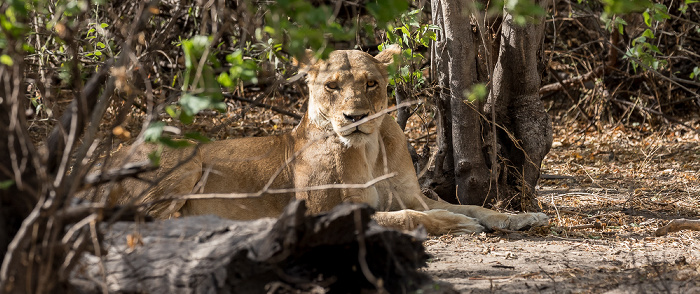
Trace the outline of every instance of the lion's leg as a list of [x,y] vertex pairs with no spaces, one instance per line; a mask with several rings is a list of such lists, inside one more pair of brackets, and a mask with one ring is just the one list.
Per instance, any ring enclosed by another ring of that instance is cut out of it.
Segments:
[[[160,219],[166,219],[174,216],[176,212],[180,211],[187,201],[176,198],[180,195],[186,195],[194,192],[193,190],[199,182],[201,178],[202,172],[201,162],[198,157],[186,162],[167,175],[143,198],[142,203],[155,203],[148,210],[149,214]],[[171,165],[175,165],[174,160],[169,158],[167,164],[158,171],[158,177],[167,172],[171,167]],[[163,198],[168,198],[175,197],[173,201],[162,201]]]
[[277,194],[270,194],[252,198],[227,198],[188,200],[184,205],[180,211],[184,216],[191,215],[199,215],[212,214],[224,218],[239,220],[252,220],[267,217],[277,218],[283,212],[285,207],[289,202],[291,197]]
[[432,209],[444,209],[452,212],[462,214],[477,219],[481,225],[489,229],[497,229],[520,230],[530,227],[544,226],[548,224],[548,216],[543,213],[530,213],[510,214],[502,213],[489,209],[478,206],[470,205],[457,205],[436,201],[426,198],[426,204]]
[[[397,176],[388,179],[386,183],[377,184],[384,189],[379,191],[382,196],[380,207],[390,210],[398,210],[406,208],[418,210],[429,210],[441,209],[460,214],[478,220],[480,225],[489,229],[500,228],[512,230],[519,230],[527,227],[548,225],[548,217],[541,213],[525,213],[514,215],[501,213],[478,206],[466,205],[455,205],[444,202],[440,202],[427,198],[421,193],[416,176],[413,172],[412,162],[405,146],[405,138],[402,130],[393,119],[385,119],[382,128],[382,138],[387,149],[394,152],[387,152],[388,162],[392,163],[390,171],[395,172]],[[375,174],[382,174],[384,167],[379,160],[375,168]],[[401,224],[401,221],[392,220],[393,223]]]
[[421,223],[430,235],[453,234],[457,235],[484,231],[484,227],[480,225],[477,220],[462,214],[453,213],[447,210],[437,209],[425,211],[419,211],[406,209],[404,210],[385,212],[377,212],[373,217],[376,222],[381,225],[387,227],[404,230],[413,230]]

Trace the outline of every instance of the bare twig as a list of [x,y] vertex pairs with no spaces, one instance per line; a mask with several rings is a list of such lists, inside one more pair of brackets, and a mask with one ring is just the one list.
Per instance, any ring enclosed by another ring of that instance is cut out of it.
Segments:
[[575,179],[575,177],[571,176],[559,175],[545,174],[541,174],[540,177],[540,179]]
[[113,181],[118,181],[127,178],[136,177],[141,174],[150,171],[157,169],[157,166],[153,165],[150,161],[141,161],[143,162],[131,163],[127,164],[120,168],[116,169],[112,169],[107,171],[103,173],[97,173],[91,174],[86,176],[83,182],[84,186],[91,186],[106,183]]
[[574,230],[587,229],[591,228],[598,229],[603,229],[604,227],[603,223],[597,220],[592,224],[588,224],[580,225],[565,227],[564,229],[568,231]]
[[564,80],[559,80],[555,73],[551,75],[558,81],[555,83],[549,84],[542,86],[539,90],[539,94],[542,95],[563,90],[568,87],[572,87],[578,84],[583,84],[584,82],[592,80],[602,75],[605,65],[600,65],[591,71],[582,75],[581,75]]
[[278,107],[266,104],[253,100],[234,95],[226,93],[224,96],[235,100],[252,104],[256,106],[272,110],[273,111],[292,117],[296,119],[301,119],[302,116],[298,114],[288,111]]
[[[353,184],[331,184],[302,187],[275,189],[263,189],[257,192],[247,193],[219,193],[197,194],[182,195],[158,200],[156,202],[179,200],[190,200],[213,199],[230,199],[253,198],[259,197],[265,194],[282,194],[300,192],[304,192],[334,189],[366,189],[380,182],[396,176],[396,173],[389,173],[373,179],[365,183]],[[150,205],[154,203],[146,203]]]
[[616,103],[623,104],[627,105],[642,111],[652,114],[658,115],[671,122],[682,126],[688,129],[693,131],[698,134],[700,134],[700,130],[694,128],[671,116],[667,115],[660,111],[641,106],[635,103],[627,101],[616,99],[611,100]]

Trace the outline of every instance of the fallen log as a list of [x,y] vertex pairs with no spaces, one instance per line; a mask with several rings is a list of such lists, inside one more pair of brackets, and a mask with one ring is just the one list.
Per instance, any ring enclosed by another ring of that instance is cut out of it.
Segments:
[[404,233],[378,226],[371,219],[372,209],[366,205],[344,203],[328,213],[314,216],[306,215],[306,208],[303,202],[292,202],[278,220],[269,218],[252,221],[231,221],[212,216],[199,216],[145,223],[119,222],[106,229],[103,245],[108,253],[101,257],[88,254],[72,273],[71,283],[80,291],[87,293],[103,292],[136,293],[357,293],[368,291],[372,293],[405,293],[420,290],[426,293],[455,293],[448,284],[437,285],[431,278],[417,269],[425,265],[428,257],[422,244],[426,232],[420,229],[410,233]]
[[656,230],[655,234],[657,237],[666,235],[669,233],[675,232],[683,230],[689,230],[700,231],[700,220],[675,219],[671,221],[665,226],[661,227]]

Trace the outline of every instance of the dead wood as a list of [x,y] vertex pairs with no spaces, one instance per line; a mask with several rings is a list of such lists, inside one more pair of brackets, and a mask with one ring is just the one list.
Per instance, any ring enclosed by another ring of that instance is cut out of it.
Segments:
[[603,223],[597,220],[595,222],[591,224],[587,224],[571,226],[565,227],[565,230],[569,231],[573,230],[586,229],[592,228],[597,229],[603,229],[604,227]]
[[629,106],[644,112],[651,114],[657,115],[662,117],[668,121],[675,124],[680,125],[700,135],[700,131],[689,125],[688,125],[680,120],[675,118],[660,111],[639,105],[635,103],[618,99],[612,99],[613,102],[624,105]]
[[[583,85],[583,83],[594,79],[600,77],[603,73],[606,65],[600,65],[591,71],[582,75],[574,77],[561,81],[557,77],[557,81],[558,82],[542,86],[539,90],[539,94],[542,95],[563,90],[567,88],[575,87],[577,85]],[[556,78],[556,74],[551,75]]]
[[666,235],[669,233],[675,232],[683,230],[689,230],[700,231],[700,220],[675,219],[666,225],[656,230],[655,234],[657,237]]
[[[232,221],[210,216],[200,216],[146,223],[120,222],[115,224],[106,232],[104,242],[108,254],[101,258],[88,254],[73,273],[71,281],[80,291],[90,293],[100,290],[103,285],[111,292],[168,293],[178,292],[213,293],[307,293],[311,291],[325,293],[358,293],[362,291],[393,293],[402,293],[415,291],[424,285],[433,285],[431,278],[416,269],[425,265],[427,256],[421,243],[425,236],[424,230],[406,234],[378,226],[370,218],[372,209],[365,205],[344,203],[328,213],[316,216],[308,216],[303,202],[291,203],[279,219],[263,219],[252,221]],[[359,259],[361,248],[364,248],[364,261],[380,289],[376,289],[360,268],[364,266]],[[137,231],[143,244],[132,240]],[[450,290],[443,285],[441,289]]]

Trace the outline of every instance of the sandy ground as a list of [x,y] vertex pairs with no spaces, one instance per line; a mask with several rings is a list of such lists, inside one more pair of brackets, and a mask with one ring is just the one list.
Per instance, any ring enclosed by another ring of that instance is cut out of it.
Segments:
[[437,279],[451,284],[461,293],[700,293],[700,232],[687,230],[656,237],[655,231],[673,219],[698,219],[700,215],[700,142],[697,133],[674,130],[651,132],[619,128],[585,134],[570,131],[561,125],[555,127],[555,140],[554,147],[543,163],[543,174],[557,175],[540,181],[538,197],[545,213],[550,216],[550,226],[525,232],[509,233],[500,232],[467,236],[452,236],[432,237],[424,243],[432,257],[425,271]]
[[634,236],[618,241],[557,237],[537,237],[517,233],[511,234],[465,236],[432,238],[425,243],[428,252],[433,256],[425,271],[437,279],[451,284],[461,293],[522,293],[526,292],[551,293],[700,293],[700,244],[697,238],[689,239],[678,235],[658,238],[646,238],[642,236]]

